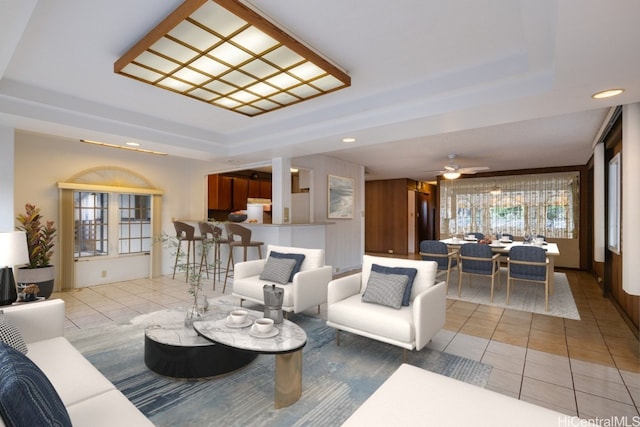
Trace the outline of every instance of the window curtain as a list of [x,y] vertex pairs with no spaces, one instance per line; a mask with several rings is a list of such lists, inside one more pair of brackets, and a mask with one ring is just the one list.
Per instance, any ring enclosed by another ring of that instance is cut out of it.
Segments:
[[574,239],[578,238],[579,210],[579,172],[564,172],[562,173],[538,174],[484,178],[472,178],[440,181],[440,236],[460,235],[475,232],[493,235],[507,233],[519,238],[527,233],[553,238]]
[[62,291],[74,289],[75,285],[75,261],[74,254],[75,236],[74,205],[74,190],[70,189],[60,189],[60,218],[58,234],[60,247],[60,278],[61,284],[60,288]]
[[[162,244],[160,240],[153,238],[151,245],[151,254],[150,259],[151,265],[149,269],[151,278],[162,276]],[[152,221],[152,236],[161,236],[162,232],[162,219],[161,215],[162,207],[162,195],[154,194],[152,197],[152,205],[151,209]]]

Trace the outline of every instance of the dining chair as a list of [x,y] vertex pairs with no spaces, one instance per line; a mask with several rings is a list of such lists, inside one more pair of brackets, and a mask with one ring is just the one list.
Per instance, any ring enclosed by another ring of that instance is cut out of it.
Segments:
[[201,254],[200,267],[200,272],[204,269],[208,279],[211,269],[208,261],[210,250],[210,248],[213,248],[212,270],[213,274],[213,289],[215,292],[216,278],[217,275],[219,281],[222,268],[221,253],[221,245],[230,243],[228,239],[222,237],[222,228],[208,222],[199,222],[199,230],[203,240],[203,249]]
[[514,241],[514,236],[512,234],[506,233],[501,233],[500,236],[501,239],[505,239],[507,238],[512,241]]
[[225,280],[223,288],[223,293],[225,292],[227,280],[229,276],[230,271],[233,271],[235,262],[233,254],[234,248],[241,247],[243,248],[243,261],[247,261],[247,251],[249,247],[256,247],[258,250],[258,255],[260,259],[262,256],[261,247],[265,244],[260,241],[252,241],[251,238],[252,233],[251,229],[247,228],[235,223],[226,223],[225,226],[227,234],[229,247],[229,255],[225,275]]
[[448,291],[448,287],[451,269],[458,267],[458,249],[450,249],[445,243],[435,240],[425,240],[420,242],[419,249],[420,249],[419,253],[422,257],[422,260],[431,261],[436,261],[438,271],[446,271],[446,287]]
[[549,287],[549,260],[543,248],[531,245],[513,246],[509,251],[508,264],[507,289],[507,298],[506,303],[509,304],[510,300],[510,292],[513,281],[515,280],[544,283],[545,287],[545,311],[548,311]]
[[[469,243],[461,246],[459,260],[460,260],[459,273],[458,296],[461,296],[462,280],[463,275],[466,274],[470,276],[474,275],[491,277],[491,282],[490,299],[493,303],[494,293],[494,287],[495,277],[498,276],[498,288],[500,288],[500,271],[499,262],[500,254],[494,254],[490,246],[486,244],[478,243]],[[469,284],[471,288],[471,277],[469,277]]]
[[[178,259],[179,261],[183,241],[187,241],[187,247],[186,262],[184,263],[185,277],[185,281],[188,281],[189,277],[189,272],[190,266],[195,272],[196,266],[196,242],[202,242],[202,236],[195,236],[195,227],[180,221],[174,221],[174,227],[176,231],[176,236],[178,241],[177,245],[176,258],[175,258],[173,274],[172,278],[175,278],[175,274],[178,266]],[[190,261],[191,253],[194,260]],[[190,251],[193,247],[193,252]]]
[[484,233],[478,232],[472,232],[467,234],[474,235],[475,237],[478,241],[483,240],[485,236]]

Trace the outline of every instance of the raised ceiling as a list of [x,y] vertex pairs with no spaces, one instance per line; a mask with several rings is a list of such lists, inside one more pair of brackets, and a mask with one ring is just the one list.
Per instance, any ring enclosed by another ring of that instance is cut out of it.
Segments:
[[[47,1],[23,0],[0,2],[0,125],[76,139],[84,138],[114,143],[136,140],[145,148],[212,162],[212,168],[261,164],[277,156],[292,157],[322,153],[366,166],[368,179],[401,178],[427,180],[446,163],[448,153],[455,153],[460,166],[488,166],[494,171],[546,166],[586,164],[594,140],[611,106],[640,101],[640,54],[638,50],[640,3],[634,0],[607,2],[600,0],[412,0],[356,2],[339,1],[253,0],[247,3],[299,39],[342,66],[351,78],[351,87],[255,117],[244,116],[116,75],[112,64],[180,4],[180,0],[79,0]],[[612,87],[625,87],[625,93],[615,98],[592,100],[590,94]],[[356,143],[342,143],[344,136],[356,137]]]

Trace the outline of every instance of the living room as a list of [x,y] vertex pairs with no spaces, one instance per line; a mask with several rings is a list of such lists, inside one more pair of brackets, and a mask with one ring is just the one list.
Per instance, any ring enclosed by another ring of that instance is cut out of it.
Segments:
[[[248,117],[113,74],[113,63],[145,33],[138,24],[150,29],[177,5],[177,0],[160,11],[152,1],[135,6],[100,3],[94,7],[67,4],[59,11],[43,2],[25,1],[3,6],[11,22],[4,26],[0,74],[0,192],[6,202],[0,209],[1,231],[14,230],[16,216],[27,202],[37,204],[47,218],[61,224],[60,183],[84,184],[79,177],[100,176],[89,184],[117,187],[122,176],[142,176],[162,198],[158,230],[173,235],[172,219],[206,219],[206,175],[260,166],[275,166],[284,177],[290,166],[313,169],[313,218],[327,223],[326,262],[338,274],[360,269],[365,244],[365,182],[403,178],[433,183],[452,152],[457,153],[460,166],[488,166],[492,175],[576,165],[586,168],[589,183],[610,163],[593,148],[607,135],[610,113],[618,105],[627,105],[625,118],[634,119],[640,99],[631,54],[637,30],[630,17],[635,16],[637,4],[625,4],[608,31],[590,32],[608,8],[603,6],[553,3],[506,5],[490,1],[494,22],[477,24],[477,14],[463,4],[435,12],[423,5],[408,3],[384,31],[369,29],[366,34],[376,40],[380,33],[393,34],[392,43],[409,47],[400,30],[406,26],[417,27],[412,33],[420,42],[407,51],[432,51],[422,57],[396,48],[393,59],[377,66],[361,56],[377,57],[370,42],[364,44],[346,22],[372,20],[397,12],[377,3],[368,10],[313,5],[318,23],[292,1],[279,5],[251,1],[316,46],[314,33],[329,24],[342,46],[335,52],[333,39],[317,40],[322,51],[350,70],[354,86],[255,117]],[[614,294],[613,299],[627,298],[623,282],[632,282],[638,267],[622,259],[638,253],[632,238],[638,225],[625,223],[621,236],[626,245],[621,255],[608,251],[595,232],[589,227],[580,249],[590,287]],[[66,272],[58,269],[57,291],[83,288],[90,284],[131,283],[149,277],[172,274],[172,253],[164,249],[153,262],[138,262],[144,270],[133,274],[121,265],[82,261],[86,275],[74,274],[72,280],[61,279]],[[634,184],[640,181],[634,129],[627,130],[623,152],[622,198],[626,221],[635,214]],[[353,218],[327,219],[328,175],[353,179],[354,211]],[[455,37],[441,36],[448,44],[437,45],[419,18],[433,13],[456,27]],[[120,147],[128,140],[139,140],[143,148],[171,152],[166,156],[80,143],[80,138],[114,143]],[[622,86],[626,90],[617,98],[594,100],[589,97],[599,89]],[[284,211],[288,203],[285,178],[275,190],[274,204]],[[55,265],[75,265],[57,246],[53,260]],[[596,67],[595,77],[579,84],[575,72]],[[73,18],[82,23],[84,38],[59,29],[74,27]],[[596,198],[597,185],[592,185],[586,199],[605,206],[605,199]],[[637,318],[637,299],[631,296],[627,316]],[[138,29],[113,32],[121,19]],[[100,14],[109,23],[90,28],[94,14]],[[582,132],[577,136],[560,127],[561,122]],[[357,135],[357,143],[342,143],[342,136]],[[576,33],[584,36],[584,42],[569,45]],[[395,71],[402,72],[397,82],[386,81]],[[592,64],[596,51],[608,59]],[[580,214],[590,217],[597,209],[588,208]],[[587,279],[574,271],[577,282]],[[464,48],[471,38],[478,44]],[[592,255],[594,246],[604,250]],[[493,39],[495,51],[487,47]]]

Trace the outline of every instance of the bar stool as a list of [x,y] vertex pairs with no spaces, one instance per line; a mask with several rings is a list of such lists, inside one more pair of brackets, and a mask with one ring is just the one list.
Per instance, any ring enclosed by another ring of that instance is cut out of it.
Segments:
[[[192,265],[195,272],[196,264],[196,242],[204,240],[199,236],[195,236],[195,227],[179,221],[174,221],[174,225],[178,242],[173,274],[172,278],[175,278],[176,271],[183,241],[187,241],[187,254],[185,266],[185,272],[186,280],[188,283],[190,265]],[[193,262],[190,262],[191,248],[193,245]]]
[[[230,271],[233,271],[233,267],[235,262],[233,258],[233,249],[237,247],[242,247],[244,255],[243,261],[247,261],[247,247],[257,247],[259,258],[262,258],[261,247],[264,243],[259,241],[251,241],[251,237],[252,231],[249,229],[238,224],[232,223],[226,223],[225,226],[229,243],[229,255],[226,270],[224,287],[223,288],[223,293],[225,292],[227,280]],[[240,238],[240,240],[236,240],[236,236]]]
[[221,260],[221,244],[228,244],[229,240],[222,237],[222,229],[219,227],[207,222],[199,222],[199,228],[203,241],[203,247],[200,264],[200,271],[205,269],[208,279],[210,270],[208,262],[209,248],[212,245],[214,250],[213,257],[213,289],[215,292],[216,276],[217,273],[219,281],[222,267]]

